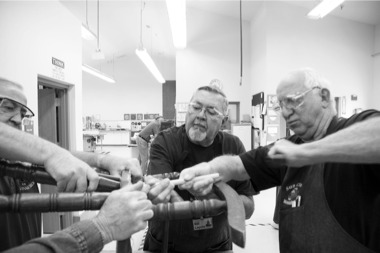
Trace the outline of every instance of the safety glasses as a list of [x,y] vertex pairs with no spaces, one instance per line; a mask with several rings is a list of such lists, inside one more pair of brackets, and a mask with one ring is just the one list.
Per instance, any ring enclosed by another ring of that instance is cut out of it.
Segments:
[[20,114],[22,119],[26,118],[30,118],[34,116],[34,113],[26,106],[14,100],[8,98],[2,97],[0,97],[0,114],[5,115],[12,117],[18,114]]
[[306,94],[315,89],[319,89],[321,88],[317,86],[298,94],[294,94],[288,95],[284,98],[278,101],[278,102],[274,107],[274,108],[276,111],[280,111],[284,109],[282,108],[286,108],[288,110],[295,110],[302,106],[304,103]]
[[223,116],[225,115],[214,107],[210,106],[204,106],[198,103],[196,103],[190,102],[188,108],[189,113],[197,113],[197,114],[205,110],[205,113],[211,118],[225,117]]

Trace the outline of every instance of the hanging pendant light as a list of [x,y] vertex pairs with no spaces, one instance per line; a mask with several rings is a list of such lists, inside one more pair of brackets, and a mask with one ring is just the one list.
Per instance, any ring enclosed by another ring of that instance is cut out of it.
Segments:
[[100,38],[99,25],[100,21],[99,12],[99,0],[97,0],[97,48],[92,56],[93,59],[96,60],[104,60],[105,58],[105,54],[101,51],[100,46],[100,41],[99,43]]
[[94,32],[93,33],[89,27],[88,22],[88,4],[87,0],[86,1],[86,22],[84,25],[82,22],[82,24],[81,30],[82,38],[88,40],[95,40],[97,36],[96,36]]
[[161,73],[158,69],[156,65],[146,49],[144,47],[142,41],[142,19],[143,7],[143,3],[141,0],[141,8],[140,27],[140,42],[139,46],[135,51],[137,55],[140,59],[145,65],[160,84],[165,83],[165,79],[163,77]]

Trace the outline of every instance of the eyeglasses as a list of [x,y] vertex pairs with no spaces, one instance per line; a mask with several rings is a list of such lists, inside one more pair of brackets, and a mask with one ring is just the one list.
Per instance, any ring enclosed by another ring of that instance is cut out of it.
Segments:
[[285,98],[278,101],[277,105],[273,106],[276,111],[281,111],[284,107],[289,110],[293,110],[297,109],[303,105],[305,101],[304,99],[306,94],[315,89],[319,89],[321,88],[317,86],[298,94],[297,93],[295,94],[287,95]]
[[0,97],[0,114],[4,114],[10,117],[14,117],[15,115],[20,114],[22,119],[26,118],[30,118],[34,116],[34,114],[29,108],[22,104],[14,100],[8,98],[4,98]]
[[206,114],[212,118],[224,117],[223,116],[225,115],[222,113],[214,107],[210,106],[204,106],[198,103],[196,103],[190,102],[188,108],[189,113],[197,113],[197,114],[204,110],[205,110]]

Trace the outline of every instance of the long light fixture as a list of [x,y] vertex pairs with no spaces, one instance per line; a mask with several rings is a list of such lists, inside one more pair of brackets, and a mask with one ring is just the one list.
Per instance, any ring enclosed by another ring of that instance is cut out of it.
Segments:
[[95,32],[94,34],[86,24],[82,24],[81,31],[82,38],[88,40],[95,40],[96,38]]
[[160,72],[149,54],[145,48],[142,47],[137,49],[135,51],[137,55],[140,59],[145,65],[157,80],[157,81],[161,83],[165,83],[165,80]]
[[143,4],[142,0],[141,1],[141,7],[140,26],[140,43],[139,47],[135,51],[137,55],[140,59],[145,65],[152,74],[157,80],[161,84],[165,83],[165,80],[160,72],[157,67],[153,60],[144,47],[142,41],[142,18],[143,8]]
[[97,36],[96,36],[94,32],[93,33],[89,27],[88,22],[88,6],[87,0],[86,1],[86,24],[84,24],[82,23],[81,31],[82,37],[83,38],[87,40],[95,40]]
[[102,72],[85,64],[82,65],[82,70],[97,77],[110,83],[115,83],[115,80],[109,76]]
[[322,2],[317,5],[314,9],[310,11],[307,15],[310,19],[320,19],[322,18],[338,6],[342,4],[345,0],[323,0]]
[[186,48],[187,41],[186,18],[186,0],[166,0],[167,9],[172,33],[173,41],[174,46],[178,49],[182,49]]

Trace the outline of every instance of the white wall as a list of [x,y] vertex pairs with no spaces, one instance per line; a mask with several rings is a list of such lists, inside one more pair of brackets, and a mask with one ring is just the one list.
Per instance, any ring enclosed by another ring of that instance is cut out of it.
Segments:
[[374,62],[374,79],[373,88],[371,91],[372,97],[371,101],[372,103],[371,107],[380,110],[380,101],[379,97],[380,91],[380,24],[378,24],[375,28],[375,42],[373,54],[374,54],[373,58]]
[[[219,79],[223,84],[223,90],[230,101],[240,101],[240,105],[241,119],[243,114],[250,114],[250,89],[251,85],[250,80],[250,39],[249,32],[250,30],[248,21],[243,23],[243,67],[244,65],[242,84],[240,87],[240,30],[239,21],[231,18],[210,13],[205,13],[199,10],[189,9],[187,11],[188,18],[193,21],[188,23],[188,45],[186,49],[177,52],[176,63],[177,96],[176,102],[188,102],[196,88],[204,85],[208,85],[212,79]],[[195,31],[195,26],[202,27],[202,30]]]
[[251,41],[251,70],[250,68],[251,76],[251,94],[253,95],[262,91],[264,91],[265,95],[270,94],[274,94],[273,88],[267,88],[267,75],[268,77],[267,71],[268,67],[267,56],[267,19],[266,8],[262,7],[257,13],[257,15],[251,23],[251,29],[250,33]]
[[[70,148],[82,148],[82,138],[81,133],[82,123],[81,119],[82,113],[81,105],[82,85],[81,59],[82,55],[80,23],[57,1],[32,1],[34,2],[27,1],[23,2],[19,1],[0,1],[0,75],[6,78],[16,81],[24,86],[28,99],[28,103],[31,109],[36,113],[38,112],[37,89],[37,78],[38,74],[53,78],[53,73],[52,56],[65,62],[64,77],[64,81],[75,85],[70,90],[69,95],[74,101],[69,112],[71,116],[70,121]],[[38,117],[35,117],[35,133],[38,134]]]
[[[311,67],[316,69],[331,82],[331,89],[334,96],[346,96],[347,107],[345,116],[351,115],[354,108],[370,109],[371,90],[373,86],[373,60],[372,56],[374,45],[374,26],[364,24],[335,17],[330,15],[320,20],[310,20],[305,17],[305,9],[299,7],[277,2],[269,2],[263,5],[262,15],[252,21],[252,44],[257,48],[263,47],[265,49],[258,53],[260,57],[252,57],[252,73],[261,73],[258,80],[267,82],[261,83],[257,81],[257,77],[253,77],[253,83],[258,85],[253,88],[255,93],[263,91],[267,94],[274,94],[276,86],[280,80],[288,71],[302,67]],[[357,102],[350,101],[351,94],[355,94],[359,97]],[[255,36],[258,34],[266,37]],[[259,46],[265,43],[265,47]],[[266,63],[262,64],[264,58]]]
[[[105,73],[111,73],[117,83],[111,84],[86,73],[83,74],[83,112],[85,116],[99,115],[101,120],[123,120],[124,113],[158,113],[162,115],[162,84],[158,83],[156,80],[135,54],[133,54],[116,60],[103,68]],[[166,58],[158,58],[154,58],[163,76],[168,80],[175,80],[175,61],[170,61]]]

